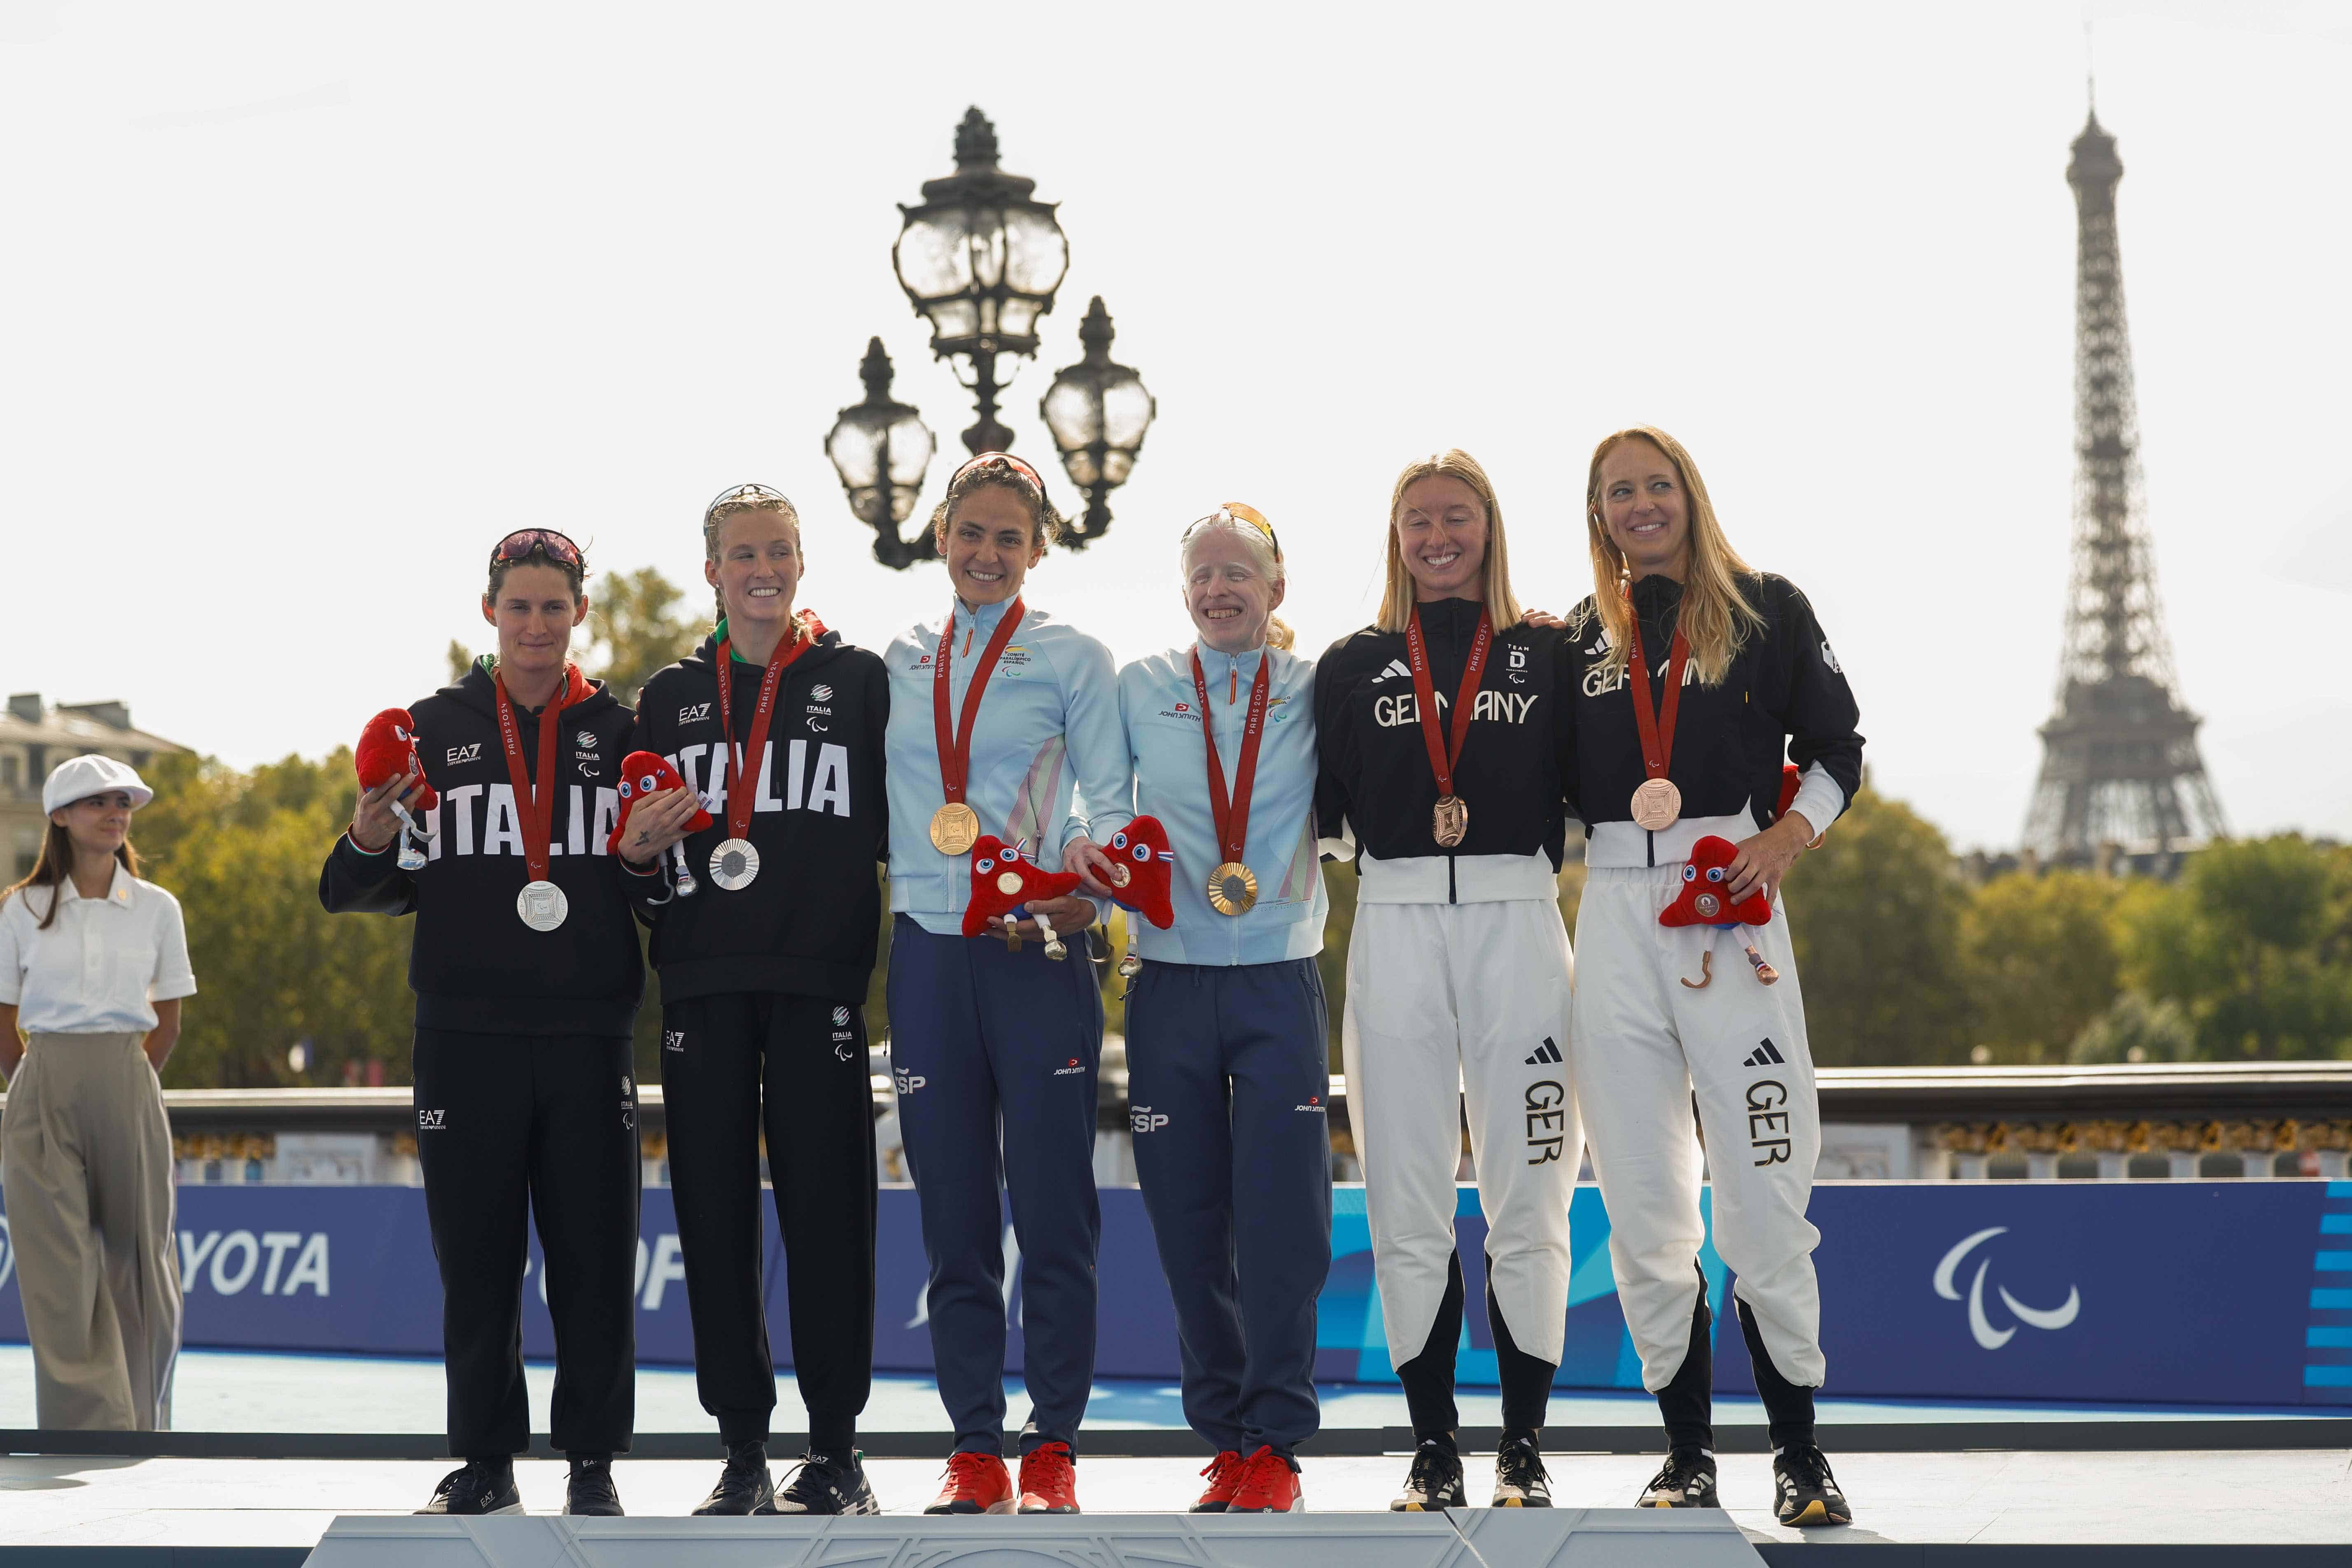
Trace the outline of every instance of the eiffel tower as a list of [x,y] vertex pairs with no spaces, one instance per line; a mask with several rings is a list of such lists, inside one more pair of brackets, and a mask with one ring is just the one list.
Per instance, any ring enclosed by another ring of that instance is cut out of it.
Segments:
[[2152,548],[2146,523],[2133,371],[2126,327],[2116,216],[2116,191],[2123,172],[2115,139],[2101,127],[2094,110],[2073,146],[2067,174],[2078,207],[2077,316],[2075,365],[2076,451],[2071,573],[2056,711],[2041,731],[2045,754],[2025,830],[2026,848],[2046,864],[2108,864],[2115,856],[2162,875],[2178,868],[2179,853],[2227,832],[2196,743],[2200,720],[2180,703],[2157,586]]

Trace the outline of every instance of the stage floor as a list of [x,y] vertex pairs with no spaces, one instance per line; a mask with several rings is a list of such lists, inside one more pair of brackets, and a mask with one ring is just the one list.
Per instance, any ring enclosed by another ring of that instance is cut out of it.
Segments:
[[[2085,1451],[2065,1424],[2340,1416],[2341,1410],[2235,1411],[1822,1401],[1820,1410],[1839,1475],[1859,1513],[1854,1528],[1799,1535],[1771,1523],[1769,1458],[1755,1452],[1721,1455],[1722,1489],[1734,1518],[1754,1542],[1951,1543],[2342,1546],[2352,1562],[2352,1451],[2343,1448],[2193,1450],[2156,1447],[2126,1453]],[[450,1461],[413,1459],[99,1458],[54,1456],[0,1458],[0,1568],[9,1568],[26,1547],[143,1546],[307,1548],[338,1514],[405,1513],[425,1500]],[[174,1407],[177,1432],[434,1434],[443,1422],[443,1376],[437,1362],[196,1352],[182,1357]],[[686,1371],[645,1369],[638,1375],[638,1427],[643,1433],[712,1433],[709,1459],[623,1459],[614,1472],[632,1515],[685,1514],[716,1478],[719,1447]],[[1197,1493],[1200,1458],[1097,1456],[1080,1461],[1081,1500],[1090,1512],[1178,1511]],[[1968,1451],[1973,1434],[1955,1427],[1953,1452],[1846,1452],[1836,1447],[1839,1425],[1904,1423],[2048,1423],[2047,1449],[2011,1430],[2002,1451]],[[1310,1510],[1382,1512],[1404,1476],[1405,1458],[1318,1456],[1310,1447],[1304,1474]],[[1628,1506],[1658,1463],[1652,1454],[1551,1454],[1555,1495],[1562,1507]],[[1095,1429],[1181,1430],[1177,1390],[1154,1383],[1107,1382],[1097,1386],[1088,1419]],[[927,1378],[878,1378],[865,1426],[873,1432],[941,1433],[947,1423]],[[1656,1406],[1644,1395],[1559,1394],[1550,1407],[1554,1427],[1654,1427]],[[1328,1429],[1402,1426],[1402,1397],[1392,1388],[1349,1386],[1324,1391]],[[887,1510],[918,1511],[937,1491],[937,1459],[873,1458],[868,1467]],[[33,1426],[29,1357],[21,1345],[0,1347],[0,1428]],[[524,1460],[517,1468],[528,1510],[560,1512],[564,1472],[560,1462]],[[1492,1391],[1467,1391],[1461,1401],[1465,1426],[1494,1426],[1500,1417]],[[780,1379],[776,1430],[794,1431],[805,1420],[789,1374]],[[535,1426],[543,1427],[551,1369],[529,1369]],[[1761,1419],[1756,1401],[1722,1399],[1717,1415],[1725,1426]],[[1492,1457],[1471,1454],[1467,1469],[1474,1501],[1491,1489]],[[1026,1410],[1017,1382],[1008,1391],[1013,1423]]]
[[[1811,1542],[2003,1544],[2342,1545],[2352,1557],[2352,1456],[2341,1451],[2234,1452],[2123,1455],[2029,1452],[1836,1456],[1836,1469],[1858,1512],[1853,1528],[1808,1532]],[[17,1457],[0,1460],[0,1546],[310,1547],[337,1514],[405,1513],[425,1499],[446,1465],[410,1461],[108,1459]],[[1196,1466],[1185,1459],[1104,1458],[1080,1461],[1080,1499],[1090,1513],[1178,1511],[1194,1495]],[[1403,1458],[1307,1458],[1304,1476],[1309,1510],[1381,1511],[1405,1472]],[[632,1515],[685,1514],[717,1476],[716,1463],[621,1460],[615,1480]],[[1656,1463],[1643,1457],[1553,1457],[1554,1494],[1563,1506],[1626,1507]],[[1801,1539],[1769,1520],[1769,1460],[1759,1455],[1724,1455],[1721,1485],[1734,1519],[1757,1543]],[[887,1511],[918,1511],[935,1493],[940,1466],[930,1461],[872,1459],[868,1469]],[[560,1512],[565,1472],[556,1461],[520,1461],[517,1475],[528,1510]],[[1492,1458],[1469,1458],[1471,1496],[1482,1500],[1492,1485]]]

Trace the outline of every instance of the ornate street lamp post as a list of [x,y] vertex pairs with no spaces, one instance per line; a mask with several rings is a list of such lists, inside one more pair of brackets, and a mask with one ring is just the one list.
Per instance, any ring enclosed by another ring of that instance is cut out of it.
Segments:
[[936,545],[928,529],[910,541],[901,541],[897,529],[911,514],[935,447],[935,438],[914,406],[894,401],[889,395],[894,371],[879,337],[872,338],[860,369],[867,395],[862,403],[841,409],[824,447],[842,482],[853,513],[877,532],[874,554],[884,565],[901,570],[917,560],[936,558]]
[[1079,549],[1106,531],[1112,518],[1106,500],[1109,491],[1127,480],[1156,411],[1156,403],[1134,369],[1114,363],[1108,356],[1116,331],[1099,295],[1093,299],[1079,329],[1085,353],[1081,361],[1060,371],[1039,405],[1072,481],[1087,495],[1087,510],[1064,542]]
[[962,360],[980,417],[961,437],[972,453],[1009,448],[1013,433],[996,419],[997,395],[1016,367],[1000,364],[1000,355],[1032,356],[1036,353],[1038,319],[1049,311],[1068,264],[1068,243],[1055,216],[1055,205],[1033,200],[1035,181],[1002,172],[993,126],[975,106],[968,110],[956,133],[954,174],[924,183],[920,205],[901,207],[905,225],[893,250],[894,269],[914,310],[930,322],[932,352],[942,360]]

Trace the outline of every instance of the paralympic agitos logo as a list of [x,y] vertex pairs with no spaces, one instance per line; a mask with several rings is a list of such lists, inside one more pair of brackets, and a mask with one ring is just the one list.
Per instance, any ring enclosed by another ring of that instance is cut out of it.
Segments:
[[[1995,1286],[1995,1293],[2018,1323],[1996,1330],[1986,1311],[1984,1293],[1991,1258],[1979,1259],[1967,1295],[1969,1327],[1977,1345],[1988,1351],[2001,1349],[2017,1334],[2019,1323],[2044,1331],[2060,1331],[2075,1321],[2082,1305],[2078,1289],[2071,1285],[2064,1303],[2053,1309],[2036,1309],[2019,1301],[2004,1287]],[[2006,1226],[1976,1230],[1945,1253],[1934,1273],[1932,1284],[1937,1296],[1955,1302],[1963,1299],[1957,1286],[1957,1273],[1970,1252],[1981,1244],[2007,1231]]]

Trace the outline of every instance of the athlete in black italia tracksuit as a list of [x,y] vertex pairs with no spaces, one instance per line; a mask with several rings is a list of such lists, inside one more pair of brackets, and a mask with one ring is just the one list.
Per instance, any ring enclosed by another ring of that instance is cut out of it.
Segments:
[[[326,859],[319,890],[327,910],[415,916],[410,976],[416,1001],[413,1089],[428,1214],[443,1283],[450,1452],[499,1468],[530,1444],[519,1313],[527,1257],[527,1211],[539,1226],[558,1355],[550,1425],[554,1447],[577,1456],[609,1456],[630,1447],[634,1410],[634,1303],[639,1165],[631,1036],[643,979],[627,884],[634,879],[606,848],[633,714],[597,682],[573,682],[561,710],[548,871],[570,906],[557,930],[534,931],[517,917],[517,897],[529,879],[520,816],[501,739],[489,659],[412,708],[425,778],[438,794],[425,868],[401,871],[394,846],[370,854],[345,834]],[[523,760],[536,781],[540,710],[517,709]]]
[[[662,1067],[672,1177],[695,1338],[698,1393],[734,1457],[760,1447],[756,1491],[766,1488],[764,1450],[776,1389],[764,1314],[758,1157],[764,1129],[774,1201],[786,1249],[794,1373],[809,1414],[811,1455],[849,1457],[871,1379],[877,1179],[864,998],[876,958],[880,913],[877,864],[887,853],[883,747],[889,697],[881,659],[826,631],[780,676],[748,834],[761,868],[751,885],[730,892],[709,876],[711,851],[728,837],[726,752],[715,679],[724,624],[689,657],[656,673],[644,687],[633,747],[664,755],[709,805],[714,823],[683,843],[700,890],[658,906],[652,950],[663,990]],[[730,653],[731,721],[739,746],[747,742],[764,670]]]

